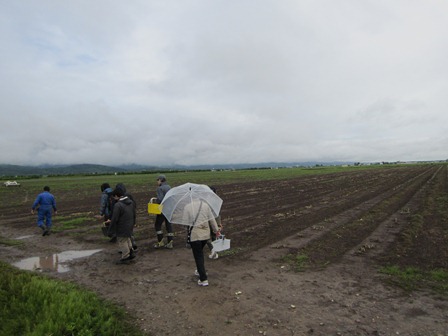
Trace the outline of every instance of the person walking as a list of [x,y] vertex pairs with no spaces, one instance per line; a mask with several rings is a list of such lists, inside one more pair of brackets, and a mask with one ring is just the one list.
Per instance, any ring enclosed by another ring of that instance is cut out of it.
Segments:
[[[174,236],[172,224],[169,222],[163,214],[157,214],[155,220],[155,229],[157,237],[157,242],[153,247],[157,249],[164,247],[169,249],[173,249],[173,238]],[[167,193],[171,188],[167,183],[166,176],[161,174],[157,178],[157,183],[156,198],[155,203],[160,204]],[[162,226],[165,221],[165,226],[167,233],[167,243],[165,244],[164,240],[164,236]]]
[[[126,196],[133,202],[135,214],[134,218],[133,229],[136,225],[136,219],[137,205],[135,200],[133,196],[129,193],[128,193],[126,188],[124,184],[122,183],[118,183],[115,188],[117,189],[121,189],[124,196]],[[137,252],[138,246],[137,248],[135,237],[133,231],[130,238],[131,239],[132,247],[135,253],[136,250]],[[114,199],[113,205],[114,204],[116,203]],[[113,211],[113,207],[112,205],[112,209]]]
[[121,259],[116,263],[119,264],[127,263],[136,257],[132,245],[131,238],[136,215],[134,202],[127,196],[123,192],[122,188],[116,188],[111,194],[116,202],[112,214],[109,227],[109,234],[117,237],[117,241],[121,254]]
[[199,276],[198,285],[201,286],[209,286],[207,274],[205,267],[203,248],[211,238],[211,230],[215,235],[219,233],[219,228],[210,208],[210,206],[205,202],[199,200],[195,200],[185,207],[185,212],[193,214],[195,209],[199,209],[192,223],[194,224],[197,218],[211,218],[210,220],[200,223],[195,224],[189,227],[187,241],[191,246],[196,266],[195,275]]
[[112,210],[112,191],[113,191],[109,184],[110,183],[102,183],[100,187],[102,194],[101,193],[100,206],[100,215],[103,219],[105,221],[109,220],[111,218]]
[[[110,187],[109,183],[103,183],[100,187],[101,191],[100,206],[100,214],[96,217],[102,220],[104,225],[102,228],[103,234],[106,236],[108,236],[108,228],[110,221],[115,200],[113,199],[112,194],[113,189]],[[109,237],[110,238],[109,242],[114,243],[116,242],[116,237]]]
[[43,233],[42,235],[45,236],[50,234],[52,225],[52,210],[56,216],[57,212],[55,197],[50,193],[50,187],[46,185],[43,189],[44,191],[37,196],[33,204],[31,209],[31,213],[34,214],[37,207],[38,214],[37,225],[42,229]]

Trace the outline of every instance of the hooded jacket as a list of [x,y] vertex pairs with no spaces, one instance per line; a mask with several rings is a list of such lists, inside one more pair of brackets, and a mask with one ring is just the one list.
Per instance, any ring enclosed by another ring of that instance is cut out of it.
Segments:
[[129,197],[125,196],[119,199],[114,206],[114,207],[108,233],[114,235],[118,237],[131,237],[133,231],[133,227],[135,222],[135,209],[133,201]]

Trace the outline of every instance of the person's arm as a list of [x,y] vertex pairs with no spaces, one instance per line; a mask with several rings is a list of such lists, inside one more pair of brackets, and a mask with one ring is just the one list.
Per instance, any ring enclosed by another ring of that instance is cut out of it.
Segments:
[[216,221],[220,231],[221,229],[222,231],[222,224],[221,217],[220,215],[214,219],[216,220]]
[[54,197],[52,197],[52,206],[55,214],[57,214],[56,202]]
[[215,218],[213,218],[209,220],[209,224],[212,229],[213,233],[217,234],[219,232],[219,228],[217,222]]

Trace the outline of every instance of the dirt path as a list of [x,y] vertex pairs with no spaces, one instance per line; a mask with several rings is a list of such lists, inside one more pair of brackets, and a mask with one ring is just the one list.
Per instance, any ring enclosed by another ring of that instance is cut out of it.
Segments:
[[[34,218],[24,215],[18,216],[16,210],[5,211],[1,219],[0,235],[9,238],[24,237],[25,244],[18,247],[0,246],[0,260],[14,262],[32,256],[43,256],[69,250],[103,250],[87,258],[78,259],[70,263],[68,272],[43,271],[51,276],[78,283],[126,307],[129,313],[137,318],[142,329],[156,335],[448,335],[448,299],[425,291],[408,295],[384,282],[384,276],[379,273],[375,257],[385,252],[407,222],[407,214],[403,209],[412,209],[433,176],[441,172],[432,167],[365,173],[329,175],[277,182],[272,184],[254,183],[222,186],[219,191],[226,204],[222,214],[227,235],[232,239],[232,246],[239,247],[238,253],[206,261],[211,286],[203,288],[196,285],[195,268],[191,251],[185,247],[182,230],[177,231],[175,250],[155,250],[150,247],[154,241],[152,220],[140,209],[137,236],[139,245],[138,258],[130,265],[114,265],[118,257],[117,248],[98,233],[72,235],[59,233],[43,238],[32,224]],[[350,243],[335,261],[322,268],[295,273],[282,258],[292,251],[297,251],[322,239],[328,234],[351,223],[385,200],[390,204],[395,198],[400,199],[391,209],[387,216],[362,238],[350,238]],[[87,200],[75,211],[88,212],[93,200]],[[149,195],[135,194],[139,203],[144,204]],[[406,196],[394,197],[396,192],[409,191],[408,199],[401,201]],[[92,228],[83,228],[87,233]]]

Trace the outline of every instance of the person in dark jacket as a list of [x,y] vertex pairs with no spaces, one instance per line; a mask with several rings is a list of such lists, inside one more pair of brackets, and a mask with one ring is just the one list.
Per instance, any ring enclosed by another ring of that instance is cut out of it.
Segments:
[[38,195],[34,202],[32,206],[31,213],[34,214],[35,209],[38,208],[38,216],[37,225],[41,228],[43,232],[43,236],[49,235],[51,230],[52,224],[52,210],[57,215],[57,211],[55,198],[50,192],[50,187],[45,186],[43,192]]
[[[169,249],[173,249],[173,236],[174,236],[172,224],[169,222],[163,214],[157,214],[155,221],[155,229],[157,236],[157,242],[154,246],[156,249],[164,247]],[[157,197],[155,203],[160,204],[168,191],[171,189],[167,182],[165,175],[159,175],[157,178],[157,184],[158,186],[156,192]],[[162,225],[164,221],[167,233],[167,242],[166,245],[163,239],[164,235],[163,236]]]
[[118,245],[121,252],[121,259],[116,263],[126,263],[136,257],[132,245],[131,238],[136,215],[134,202],[127,196],[125,196],[123,190],[120,188],[116,188],[112,193],[112,195],[116,201],[113,209],[112,216],[109,227],[109,234],[116,236]]
[[[117,189],[121,189],[124,196],[126,196],[133,202],[134,206],[135,215],[134,218],[134,222],[133,227],[137,226],[136,225],[136,213],[137,205],[135,200],[133,196],[129,193],[128,193],[126,188],[124,184],[122,183],[118,183],[115,188]],[[138,250],[137,249],[137,247],[134,234],[132,232],[131,238],[132,246],[134,251]],[[115,203],[115,199],[113,203],[114,205]],[[113,207],[112,205],[112,209],[113,211]]]

